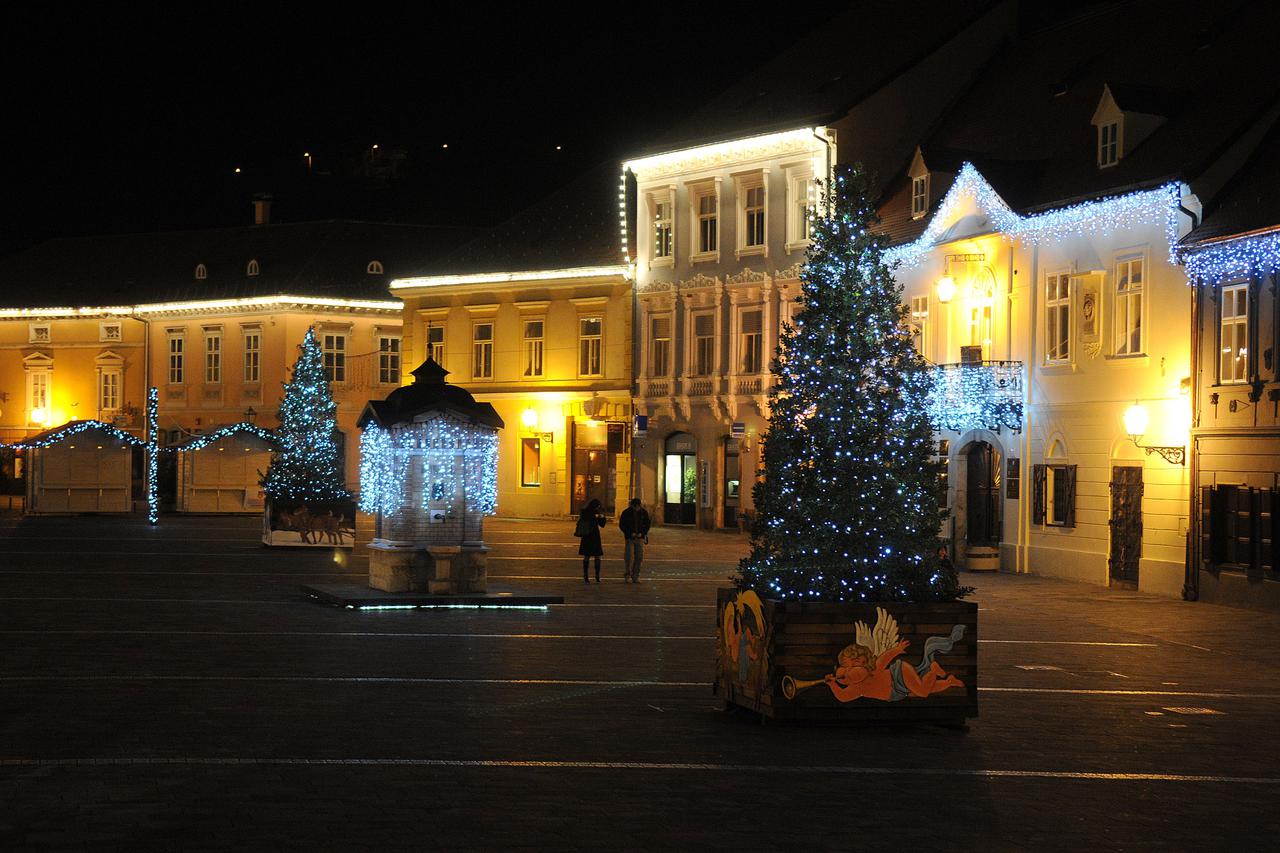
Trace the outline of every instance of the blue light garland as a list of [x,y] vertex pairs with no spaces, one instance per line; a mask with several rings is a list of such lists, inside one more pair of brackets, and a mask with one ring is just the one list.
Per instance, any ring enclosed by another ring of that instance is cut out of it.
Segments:
[[389,430],[372,423],[365,427],[361,437],[360,486],[360,510],[367,513],[390,515],[411,504],[408,474],[412,466],[418,466],[421,473],[421,491],[417,502],[420,507],[444,504],[452,511],[462,487],[464,511],[492,515],[497,505],[498,436],[494,429],[440,416],[422,423],[393,427]]
[[1208,244],[1194,245],[1182,249],[1180,254],[1190,281],[1208,285],[1215,285],[1231,279],[1245,278],[1273,273],[1280,271],[1280,231],[1273,231],[1269,233]]
[[1057,241],[1065,238],[1111,232],[1152,223],[1164,223],[1170,261],[1176,263],[1178,210],[1181,199],[1181,186],[1174,182],[1157,188],[1083,202],[1041,213],[1024,216],[1015,213],[973,165],[966,162],[925,230],[915,241],[890,248],[884,252],[885,263],[905,269],[915,266],[929,255],[952,223],[956,210],[969,199],[987,215],[993,229],[1008,240],[1033,245]]
[[132,446],[145,446],[146,442],[109,424],[91,419],[71,422],[51,432],[43,434],[35,439],[24,440],[7,446],[17,449],[44,449],[90,430],[99,430]]
[[158,390],[155,386],[148,388],[147,409],[147,468],[146,472],[147,484],[148,522],[155,525],[158,521],[159,513],[158,478]]
[[195,437],[186,443],[161,449],[162,452],[182,452],[199,450],[213,443],[229,436],[241,433],[252,435],[274,446],[276,442],[274,433],[270,430],[245,422],[242,422],[222,427],[212,432]]
[[973,365],[940,365],[935,370],[936,381],[929,403],[930,417],[937,428],[959,432],[972,429],[1009,429],[1021,431],[1023,423],[1023,366],[1021,362],[989,362]]

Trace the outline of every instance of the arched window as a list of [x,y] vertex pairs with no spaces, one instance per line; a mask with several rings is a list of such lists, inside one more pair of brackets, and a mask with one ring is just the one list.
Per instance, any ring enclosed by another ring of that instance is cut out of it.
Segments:
[[198,263],[195,267],[194,276],[196,280],[203,280],[207,279],[208,274],[206,266],[202,263]]
[[246,271],[246,276],[258,276],[260,273],[260,267],[259,262],[255,259],[251,259],[248,263]]
[[367,268],[367,273],[371,275],[379,275],[384,273],[384,268],[380,261],[376,260],[369,261]]

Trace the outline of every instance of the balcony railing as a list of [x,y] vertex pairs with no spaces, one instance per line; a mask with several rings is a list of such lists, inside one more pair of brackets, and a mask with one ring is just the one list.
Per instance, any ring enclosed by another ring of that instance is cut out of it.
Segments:
[[1024,376],[1023,363],[1015,361],[974,361],[969,363],[936,365],[935,386],[930,406],[930,414],[937,428],[959,432],[972,429],[993,429],[1008,428],[1019,432],[1023,425],[1023,390]]

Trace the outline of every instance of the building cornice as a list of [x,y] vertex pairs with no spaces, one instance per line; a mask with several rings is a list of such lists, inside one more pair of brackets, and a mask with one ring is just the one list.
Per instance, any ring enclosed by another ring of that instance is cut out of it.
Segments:
[[118,306],[15,308],[0,308],[0,319],[55,319],[105,317],[134,317],[138,318],[206,314],[265,312],[293,309],[320,309],[334,311],[400,315],[403,309],[402,302],[386,300],[363,300],[286,295],[229,299],[178,301]]

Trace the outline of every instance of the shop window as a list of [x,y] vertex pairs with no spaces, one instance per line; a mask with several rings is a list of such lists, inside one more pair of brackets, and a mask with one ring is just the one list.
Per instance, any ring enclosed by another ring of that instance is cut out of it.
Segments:
[[1077,465],[1042,465],[1033,467],[1033,524],[1063,527],[1075,527],[1075,517]]
[[521,438],[521,485],[527,487],[537,486],[541,485],[540,464],[541,442],[539,438]]

